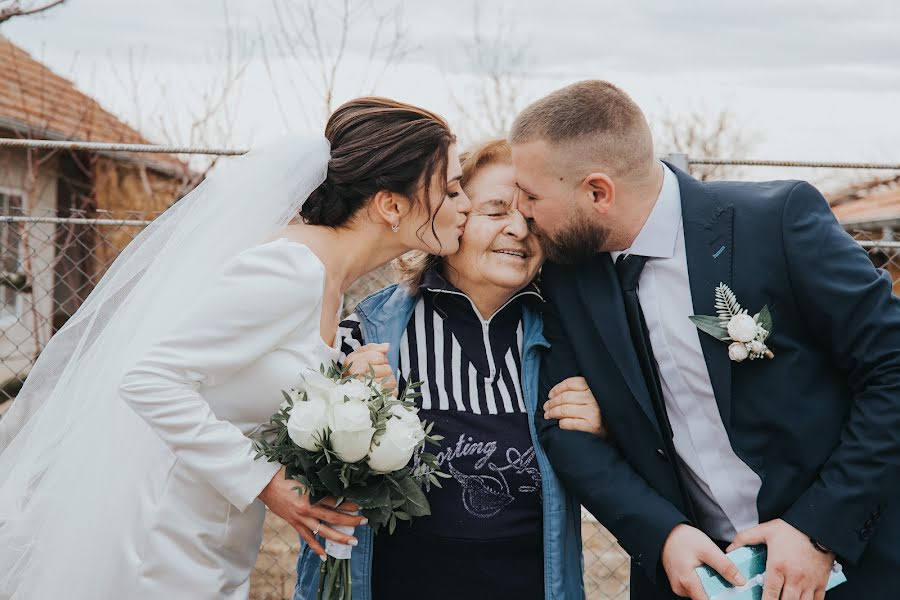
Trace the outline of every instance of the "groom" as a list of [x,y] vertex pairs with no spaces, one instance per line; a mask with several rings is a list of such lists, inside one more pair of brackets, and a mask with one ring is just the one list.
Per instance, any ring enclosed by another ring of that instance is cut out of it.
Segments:
[[[706,598],[693,569],[704,562],[738,585],[741,578],[722,552],[736,546],[763,543],[769,547],[764,599],[809,600],[822,598],[834,559],[843,564],[848,582],[827,593],[828,600],[900,598],[900,305],[887,276],[873,267],[864,251],[841,229],[820,193],[808,183],[793,181],[760,183],[702,182],[656,159],[648,125],[639,107],[620,89],[603,81],[584,81],[559,90],[523,110],[510,131],[521,209],[548,253],[541,286],[548,300],[545,333],[551,345],[545,356],[541,379],[541,397],[565,395],[564,379],[582,375],[598,400],[610,436],[604,439],[561,429],[552,398],[537,421],[540,438],[560,478],[632,555],[632,599]],[[766,345],[775,355],[737,361],[729,358],[729,344],[696,329],[689,315],[716,315],[716,287],[726,283],[751,316],[768,306],[774,323]]]

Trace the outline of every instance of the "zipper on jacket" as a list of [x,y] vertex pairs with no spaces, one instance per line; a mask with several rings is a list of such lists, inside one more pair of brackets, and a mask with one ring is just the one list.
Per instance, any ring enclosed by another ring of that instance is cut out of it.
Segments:
[[497,316],[500,312],[516,299],[522,296],[530,294],[540,297],[536,292],[530,290],[522,291],[514,295],[501,306],[495,312],[490,318],[485,319],[471,299],[464,293],[456,291],[439,289],[427,288],[429,292],[437,293],[454,294],[465,298],[470,304],[473,310],[480,321],[482,326],[483,341],[487,357],[489,369],[489,375],[488,380],[492,382],[495,379],[497,371],[493,355],[491,343],[489,337],[489,330],[492,319]]

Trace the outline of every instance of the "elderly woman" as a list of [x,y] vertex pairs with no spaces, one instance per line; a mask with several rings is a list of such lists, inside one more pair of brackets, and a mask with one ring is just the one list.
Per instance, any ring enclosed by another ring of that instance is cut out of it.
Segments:
[[[539,352],[548,345],[542,335],[541,294],[534,281],[543,260],[541,249],[518,210],[510,149],[503,139],[483,144],[462,158],[462,184],[473,205],[457,254],[447,258],[420,254],[399,263],[403,284],[384,289],[361,302],[354,315],[342,323],[345,355],[356,372],[373,367],[378,376],[397,374],[399,390],[409,382],[422,381],[419,416],[435,423],[434,432],[445,437],[437,454],[441,470],[452,477],[426,491],[433,513],[375,536],[367,525],[356,529],[359,544],[351,555],[354,600],[457,599],[575,599],[583,597],[579,505],[563,490],[534,434],[534,411],[547,409],[549,417],[564,417],[560,426],[600,435],[600,413],[587,387],[572,379],[559,385],[546,408],[537,396]],[[320,562],[305,544],[299,558],[295,600],[314,599]]]

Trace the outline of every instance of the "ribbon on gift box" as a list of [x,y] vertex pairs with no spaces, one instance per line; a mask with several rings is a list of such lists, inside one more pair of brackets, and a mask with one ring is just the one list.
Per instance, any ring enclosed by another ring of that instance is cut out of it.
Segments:
[[[738,587],[731,585],[709,566],[704,565],[695,569],[698,575],[706,593],[710,600],[759,600],[762,595],[762,591],[765,579],[765,572],[767,556],[767,549],[765,545],[753,545],[739,548],[730,552],[726,555],[738,568],[747,581],[745,585]],[[847,581],[841,565],[835,560],[826,588],[828,590]]]

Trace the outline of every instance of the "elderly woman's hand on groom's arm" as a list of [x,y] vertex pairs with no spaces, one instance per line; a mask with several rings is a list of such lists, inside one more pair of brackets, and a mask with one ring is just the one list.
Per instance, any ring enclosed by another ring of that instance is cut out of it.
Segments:
[[558,420],[560,429],[582,431],[602,438],[606,438],[606,430],[603,425],[601,412],[594,396],[584,378],[579,376],[565,379],[550,390],[548,401],[543,405],[544,418]]

